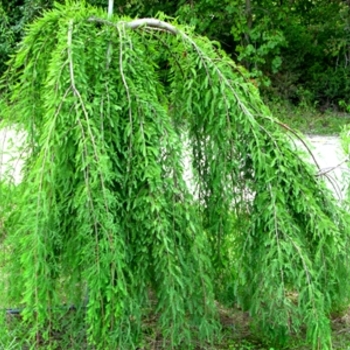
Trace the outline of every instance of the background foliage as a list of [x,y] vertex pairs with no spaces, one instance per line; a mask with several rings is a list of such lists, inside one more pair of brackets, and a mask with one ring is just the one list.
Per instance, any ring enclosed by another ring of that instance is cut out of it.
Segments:
[[[265,0],[225,0],[220,2],[212,0],[177,1],[139,0],[115,0],[116,10],[121,15],[153,17],[160,11],[177,18],[179,22],[195,26],[197,32],[221,43],[222,47],[232,58],[237,59],[249,70],[251,76],[260,87],[266,98],[280,98],[298,104],[305,101],[316,106],[322,111],[329,108],[344,110],[349,102],[349,62],[350,58],[349,43],[350,39],[349,2],[338,0],[301,0],[287,1]],[[25,26],[29,23],[45,9],[53,8],[53,0],[3,0],[1,4],[0,51],[1,55],[0,70],[4,71],[6,61],[23,35]],[[106,8],[107,0],[88,0],[90,4]]]

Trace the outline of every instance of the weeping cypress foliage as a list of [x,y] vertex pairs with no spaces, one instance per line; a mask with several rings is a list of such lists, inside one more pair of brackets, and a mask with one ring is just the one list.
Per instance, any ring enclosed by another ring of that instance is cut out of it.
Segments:
[[[349,265],[347,259],[349,217],[339,206],[313,167],[305,163],[277,122],[262,103],[257,92],[231,60],[225,56],[215,44],[193,34],[191,30],[154,20],[138,21],[115,17],[108,19],[103,12],[80,3],[57,7],[31,25],[4,79],[6,110],[6,120],[23,128],[28,134],[23,181],[17,186],[6,214],[6,248],[12,252],[5,265],[7,303],[24,306],[23,319],[29,323],[32,342],[52,339],[53,331],[62,328],[62,304],[74,304],[77,309],[68,319],[68,329],[73,329],[78,340],[78,330],[85,335],[80,339],[99,349],[135,348],[143,342],[145,319],[156,317],[165,348],[189,345],[195,338],[203,343],[213,340],[219,329],[216,301],[227,304],[237,303],[250,312],[258,328],[275,341],[282,341],[305,326],[307,339],[316,348],[328,349],[331,339],[329,314],[348,303]],[[183,180],[185,152],[193,161],[193,190]]]

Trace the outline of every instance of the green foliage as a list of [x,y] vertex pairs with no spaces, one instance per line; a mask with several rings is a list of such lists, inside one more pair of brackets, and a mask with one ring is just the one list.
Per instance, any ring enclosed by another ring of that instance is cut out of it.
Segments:
[[339,100],[343,99],[348,100],[349,90],[349,68],[349,4],[343,1],[330,1],[326,0],[310,1],[302,0],[279,2],[268,0],[231,0],[227,1],[193,1],[178,7],[176,13],[179,19],[196,26],[197,32],[219,41],[227,52],[241,61],[258,83],[266,97],[276,95],[297,104],[303,101],[305,97],[302,91],[309,92],[308,103],[317,103],[321,109],[337,109]]
[[347,114],[333,111],[326,111],[322,113],[314,106],[312,106],[306,103],[302,103],[296,106],[289,102],[275,99],[266,102],[270,108],[273,115],[278,115],[279,120],[295,130],[298,130],[305,134],[330,135],[339,135],[349,122],[349,118]]
[[[339,109],[339,101],[349,102],[349,71],[348,67],[350,59],[349,44],[349,30],[350,26],[349,5],[346,1],[337,0],[333,1],[323,0],[312,1],[304,0],[285,1],[259,0],[225,0],[221,1],[207,0],[186,1],[130,0],[120,0],[115,2],[114,10],[115,14],[136,17],[155,17],[160,11],[176,19],[181,23],[195,26],[196,32],[220,43],[225,51],[232,57],[237,58],[245,67],[267,97],[281,97],[297,105],[307,99],[310,104],[316,103],[321,110]],[[51,9],[54,2],[50,0],[3,0],[1,14],[3,20],[0,29],[0,74],[4,71],[10,55],[14,53],[15,45],[24,35],[26,26],[39,16],[46,9]],[[85,0],[89,4],[107,9],[108,0]],[[57,2],[63,4],[63,0]]]
[[[303,161],[262,102],[257,90],[234,63],[208,39],[195,36],[191,29],[157,22],[155,29],[150,21],[132,30],[134,23],[126,17],[107,18],[106,12],[80,4],[58,5],[31,25],[3,80],[6,121],[20,126],[28,135],[23,181],[12,194],[5,213],[6,247],[10,253],[4,268],[6,304],[24,306],[23,321],[29,325],[28,338],[34,348],[41,342],[54,349],[57,339],[51,336],[60,328],[66,349],[73,344],[89,344],[97,349],[136,348],[145,342],[145,321],[151,318],[157,321],[157,330],[165,348],[186,347],[197,339],[202,344],[213,341],[218,331],[218,312],[215,301],[226,304],[237,303],[252,314],[255,326],[279,345],[305,326],[307,339],[313,348],[329,349],[331,331],[328,317],[331,311],[342,307],[348,300],[349,265],[347,261],[349,215],[340,208],[322,180],[315,177],[315,169]],[[185,145],[188,144],[193,167],[195,192],[191,193],[183,178]],[[76,305],[71,314],[61,305]]]
[[[305,96],[310,104],[317,103],[322,110],[331,109],[337,109],[339,100],[348,98],[349,87],[348,82],[348,68],[349,54],[348,50],[349,40],[349,5],[341,1],[325,1],[321,0],[313,2],[300,0],[294,2],[293,6],[285,8],[281,11],[286,14],[281,22],[273,21],[275,26],[283,31],[287,46],[281,48],[282,64],[278,73],[271,76],[273,86],[278,90],[278,94],[283,96],[295,103],[302,102]],[[307,96],[297,90],[309,92]],[[272,19],[278,19],[274,15]]]
[[[3,57],[8,57],[11,52],[12,52],[12,48],[14,43],[14,36],[12,31],[10,27],[8,17],[1,4],[0,5],[0,20],[1,18],[0,25],[0,56]],[[0,72],[3,72],[5,69],[5,62],[3,61],[1,62],[0,63]]]
[[[44,7],[47,1],[39,0],[32,1],[32,0],[23,1],[19,0],[3,0],[0,4],[0,20],[1,18],[0,27],[0,76],[7,68],[7,61],[9,60],[10,56],[14,54],[16,45],[22,38],[26,25],[32,21]],[[53,0],[48,2],[52,4]]]
[[[191,198],[182,179],[180,136],[174,132],[171,119],[167,112],[164,89],[158,81],[155,63],[152,59],[155,47],[147,45],[147,32],[144,36],[126,29],[121,24],[117,29],[87,21],[93,15],[105,16],[97,10],[74,6],[70,8],[59,7],[34,24],[24,41],[22,50],[15,59],[7,81],[20,79],[20,84],[12,85],[12,114],[30,135],[30,157],[27,162],[23,185],[19,185],[21,201],[7,224],[14,230],[8,241],[13,257],[10,298],[27,306],[24,318],[31,320],[33,307],[37,311],[36,324],[32,329],[32,336],[45,325],[48,318],[53,322],[58,316],[52,307],[62,298],[59,293],[69,296],[67,302],[78,304],[88,294],[86,321],[89,341],[104,349],[118,344],[122,347],[137,343],[142,319],[149,314],[147,305],[153,301],[148,294],[149,287],[153,290],[159,322],[165,341],[169,340],[172,345],[190,342],[192,329],[197,329],[202,341],[210,338],[215,324],[214,298],[210,279],[211,267],[204,249],[205,240],[195,214]],[[32,108],[24,115],[19,111],[30,104]],[[31,268],[23,274],[19,273],[26,265]],[[25,216],[27,229],[21,225]],[[25,74],[20,72],[26,61]],[[35,186],[26,186],[32,181]]]

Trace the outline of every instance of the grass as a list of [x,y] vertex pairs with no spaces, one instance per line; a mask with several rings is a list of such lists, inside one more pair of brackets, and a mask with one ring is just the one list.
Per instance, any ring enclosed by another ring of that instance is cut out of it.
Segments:
[[321,112],[314,107],[306,104],[302,104],[298,106],[294,106],[286,102],[275,102],[268,102],[270,109],[274,116],[292,128],[300,131],[305,134],[332,135],[339,135],[340,133],[346,125],[350,124],[350,114],[341,112],[328,110],[324,112]]

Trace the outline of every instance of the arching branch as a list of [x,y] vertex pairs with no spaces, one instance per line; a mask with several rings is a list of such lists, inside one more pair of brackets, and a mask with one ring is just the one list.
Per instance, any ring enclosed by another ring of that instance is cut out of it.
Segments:
[[114,23],[110,21],[98,18],[93,16],[88,19],[88,21],[101,23],[116,27],[121,23],[123,23],[126,27],[134,30],[137,29],[141,27],[154,28],[164,30],[169,32],[172,34],[176,35],[180,33],[179,30],[170,24],[160,20],[152,18],[146,18],[134,20],[130,22],[125,22],[125,21]]

